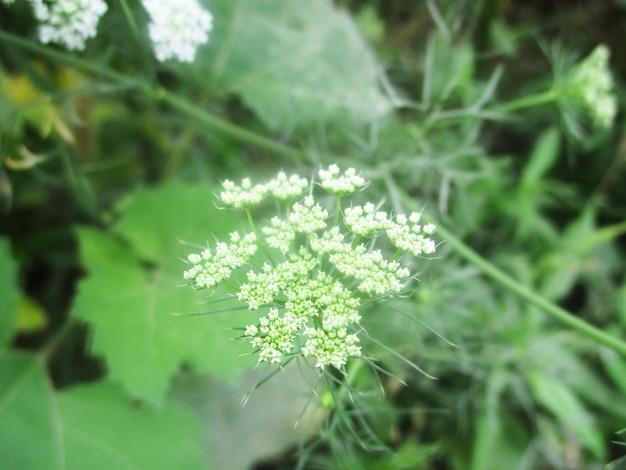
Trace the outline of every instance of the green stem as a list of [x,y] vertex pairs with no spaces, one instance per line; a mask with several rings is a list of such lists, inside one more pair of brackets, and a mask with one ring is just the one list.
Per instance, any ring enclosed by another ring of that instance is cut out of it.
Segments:
[[152,97],[159,99],[175,109],[197,120],[205,126],[241,142],[253,145],[283,157],[294,160],[305,159],[309,159],[304,153],[289,146],[282,144],[224,120],[191,103],[187,100],[181,98],[161,88],[153,88],[148,91]]
[[609,348],[626,357],[626,343],[606,333],[600,329],[576,316],[539,295],[526,286],[515,280],[491,263],[486,260],[455,236],[445,227],[438,223],[437,232],[458,254],[477,267],[485,274],[504,287],[565,325],[592,339],[598,343]]
[[266,150],[278,156],[294,160],[309,160],[308,156],[303,152],[260,135],[238,126],[216,116],[184,99],[177,96],[160,87],[151,86],[144,80],[136,79],[106,68],[94,64],[69,54],[49,48],[0,30],[0,40],[49,59],[119,83],[134,84],[149,97],[163,102],[180,112],[195,119],[200,123],[209,128],[234,139]]
[[536,106],[555,101],[558,99],[558,90],[553,88],[548,91],[523,97],[505,104],[499,107],[497,111],[510,112],[525,108]]
[[106,78],[119,83],[141,85],[145,85],[146,81],[130,77],[112,70],[79,58],[64,52],[47,47],[0,30],[0,40],[17,47],[44,57],[56,62],[76,68],[97,76]]

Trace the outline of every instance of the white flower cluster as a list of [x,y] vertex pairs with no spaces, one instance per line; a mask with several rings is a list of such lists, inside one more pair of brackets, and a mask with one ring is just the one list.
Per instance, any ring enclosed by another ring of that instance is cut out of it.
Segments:
[[243,238],[238,232],[234,232],[230,234],[230,243],[218,242],[213,253],[210,249],[205,249],[199,254],[192,254],[188,256],[188,261],[194,266],[183,273],[184,279],[190,281],[193,286],[197,288],[207,288],[212,287],[229,277],[234,270],[248,262],[257,250],[257,236],[253,233],[246,234]]
[[84,50],[86,40],[96,35],[98,23],[101,17],[107,10],[107,5],[101,0],[59,0],[52,2],[46,2],[42,0],[31,0],[35,16],[40,23],[38,30],[40,41],[44,43],[56,42],[63,45],[71,50]]
[[149,26],[149,35],[153,45],[156,57],[160,61],[165,61],[172,58],[184,62],[193,62],[197,48],[208,41],[208,34],[212,28],[213,17],[208,11],[204,10],[196,0],[143,0],[142,2],[151,19]]
[[340,170],[336,164],[332,164],[326,170],[322,169],[319,171],[320,181],[320,185],[329,192],[338,196],[350,194],[364,187],[366,182],[361,176],[357,175],[354,168],[348,168],[342,176]]
[[566,83],[566,89],[568,98],[578,101],[583,108],[587,110],[595,123],[602,128],[608,128],[612,126],[617,110],[617,104],[614,92],[614,81],[608,65],[610,54],[609,49],[603,45],[598,45],[591,54],[581,61],[571,70]]
[[[362,298],[380,298],[401,292],[412,273],[395,258],[387,259],[382,250],[373,248],[373,240],[385,234],[398,253],[433,254],[436,244],[428,237],[436,230],[433,224],[419,225],[420,214],[390,216],[372,205],[346,207],[342,224],[337,214],[331,214],[315,198],[311,189],[309,195],[302,195],[310,186],[306,179],[281,173],[269,183],[253,185],[247,178],[238,185],[225,180],[220,197],[223,203],[233,208],[250,210],[269,195],[286,206],[282,216],[273,217],[266,225],[243,236],[233,232],[230,244],[218,243],[215,249],[192,255],[188,259],[194,266],[183,275],[194,287],[210,287],[228,278],[234,269],[248,264],[247,281],[239,286],[236,299],[246,304],[251,311],[266,309],[268,313],[255,324],[246,326],[244,335],[258,351],[260,362],[282,363],[285,359],[298,355],[315,358],[317,368],[323,368],[329,365],[341,369],[350,357],[362,355],[358,337],[360,317],[358,311]],[[363,188],[368,183],[351,168],[342,173],[336,165],[319,171],[320,185],[340,203],[342,197]],[[261,266],[250,261],[262,242],[268,261]],[[367,243],[360,242],[366,236]]]
[[239,186],[229,180],[225,180],[222,184],[224,190],[220,194],[220,198],[224,204],[236,209],[249,209],[260,204],[266,195],[270,194],[279,200],[286,201],[294,199],[300,196],[309,185],[306,179],[294,174],[288,177],[284,172],[279,172],[277,176],[266,184],[258,184],[253,186],[249,178],[244,178]]

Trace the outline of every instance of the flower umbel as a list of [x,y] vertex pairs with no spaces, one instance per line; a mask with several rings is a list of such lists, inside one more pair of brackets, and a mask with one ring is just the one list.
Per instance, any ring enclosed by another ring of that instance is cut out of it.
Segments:
[[617,110],[617,104],[614,92],[614,81],[608,65],[610,50],[604,45],[599,45],[584,59],[571,69],[565,81],[564,88],[564,97],[570,102],[587,111],[593,122],[600,128],[608,128],[612,126]]
[[208,11],[204,10],[196,0],[143,0],[142,2],[151,19],[149,26],[149,35],[152,42],[157,59],[162,62],[170,59],[174,59],[184,62],[190,62],[194,60],[197,48],[208,41],[208,34],[212,28],[213,17]]
[[[336,164],[319,171],[320,185],[327,193],[326,198],[317,198],[307,180],[296,175],[288,176],[282,171],[269,183],[255,185],[247,178],[238,185],[224,180],[220,200],[232,208],[249,210],[270,198],[285,206],[280,215],[273,217],[257,230],[250,220],[252,230],[248,234],[231,233],[230,243],[218,242],[214,248],[187,257],[192,266],[183,276],[193,287],[212,287],[228,279],[236,269],[247,267],[247,281],[240,284],[235,297],[252,311],[262,312],[258,323],[245,326],[244,336],[258,352],[259,362],[281,363],[294,356],[315,358],[317,367],[322,369],[330,365],[340,370],[350,358],[362,355],[359,337],[361,330],[359,309],[364,300],[370,301],[399,294],[411,277],[409,269],[401,263],[403,254],[428,255],[435,252],[435,242],[429,237],[436,231],[433,224],[420,225],[420,213],[392,216],[371,204],[341,208],[343,197],[365,188],[368,183],[351,168],[342,173]],[[387,246],[396,248],[395,256],[387,257],[381,248],[374,249],[374,242],[381,237],[387,238]],[[329,195],[335,196],[334,214],[325,208]],[[260,264],[255,257],[263,252],[267,259]],[[310,194],[302,196],[308,186]]]
[[39,40],[44,43],[56,42],[63,45],[71,50],[84,50],[86,40],[96,35],[98,23],[101,17],[107,10],[107,5],[101,0],[59,0],[47,3],[42,0],[31,0],[35,16],[40,23],[39,28]]

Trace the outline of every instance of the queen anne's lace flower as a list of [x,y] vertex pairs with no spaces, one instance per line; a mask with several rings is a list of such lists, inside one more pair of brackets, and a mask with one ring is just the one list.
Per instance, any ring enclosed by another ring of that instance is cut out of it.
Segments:
[[388,229],[393,225],[386,212],[376,210],[375,206],[371,203],[367,203],[364,207],[359,206],[346,208],[344,212],[344,220],[348,228],[354,233],[360,236],[368,236],[382,232]]
[[218,242],[214,253],[209,249],[204,250],[202,253],[189,255],[188,260],[193,266],[184,273],[184,279],[190,281],[194,287],[201,288],[205,288],[212,287],[229,277],[234,270],[248,262],[256,251],[257,247],[256,242],[258,237],[253,233],[247,234],[242,238],[236,231],[230,234],[231,243]]
[[614,81],[608,65],[610,53],[608,47],[599,44],[592,53],[576,65],[570,72],[566,80],[565,90],[567,98],[575,102],[588,111],[592,119],[598,126],[606,128],[611,126],[617,112],[617,104],[614,92]]
[[169,59],[176,59],[182,62],[193,62],[197,48],[208,41],[208,34],[212,28],[213,17],[208,11],[204,10],[196,0],[141,0],[151,19],[149,26],[149,35],[153,45],[156,57],[160,61],[165,61]]
[[267,187],[264,185],[257,185],[253,186],[249,178],[244,178],[242,181],[240,186],[235,185],[232,181],[226,180],[222,183],[224,189],[220,194],[220,198],[225,204],[237,209],[250,208],[259,204],[263,199],[267,191]]
[[356,170],[353,168],[348,168],[342,176],[338,166],[334,164],[328,167],[328,169],[320,169],[319,174],[321,180],[320,185],[331,194],[339,195],[344,195],[352,193],[364,187],[366,183],[362,177],[356,174]]
[[[373,249],[374,239],[386,235],[401,253],[425,254],[435,252],[434,242],[429,237],[436,229],[433,224],[420,225],[420,213],[392,217],[372,204],[344,208],[344,224],[339,223],[339,214],[331,214],[316,201],[312,193],[296,201],[310,184],[296,175],[289,177],[282,172],[267,184],[254,185],[249,179],[244,179],[239,186],[229,181],[224,181],[220,199],[230,207],[249,209],[270,196],[286,205],[283,216],[272,217],[266,225],[243,237],[236,233],[231,234],[231,244],[218,243],[215,249],[188,256],[193,267],[184,273],[195,287],[210,287],[230,276],[233,270],[245,264],[249,266],[247,280],[238,287],[237,299],[246,304],[251,311],[267,312],[258,322],[245,327],[244,335],[258,351],[260,362],[282,363],[285,359],[298,355],[314,359],[318,368],[333,367],[342,368],[349,358],[362,355],[357,332],[361,331],[359,309],[363,297],[387,297],[401,292],[412,273],[395,258],[387,259],[381,249]],[[336,201],[365,186],[366,182],[351,169],[342,174],[335,164],[320,171],[321,186],[337,197]],[[261,265],[252,259],[258,244],[263,243],[268,260]],[[363,237],[369,238],[368,244],[359,243]]]
[[284,172],[279,172],[276,178],[267,183],[266,187],[273,196],[280,200],[289,200],[294,198],[300,196],[309,185],[309,183],[306,178],[302,178],[298,175],[292,175],[288,178]]
[[41,0],[31,0],[35,16],[40,23],[38,30],[40,41],[44,43],[56,42],[71,50],[84,50],[86,40],[96,35],[98,23],[101,17],[107,10],[107,5],[101,0],[59,0],[52,2],[45,2]]
[[435,224],[428,224],[423,227],[418,224],[420,217],[420,213],[412,213],[408,219],[403,215],[398,215],[395,222],[386,231],[387,235],[393,244],[399,249],[417,256],[423,254],[430,254],[434,253],[436,248],[433,240],[423,235],[431,235],[436,229]]

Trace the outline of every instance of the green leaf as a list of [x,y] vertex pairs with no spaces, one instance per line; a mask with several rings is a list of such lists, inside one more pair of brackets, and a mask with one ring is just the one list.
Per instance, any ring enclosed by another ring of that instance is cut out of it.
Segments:
[[529,161],[522,174],[522,185],[531,185],[539,183],[545,176],[545,175],[552,167],[558,158],[560,151],[560,134],[556,128],[550,128],[539,136],[530,156]]
[[510,469],[517,469],[520,462],[524,461],[524,455],[529,444],[529,437],[517,419],[498,407],[497,403],[491,403],[487,397],[480,417],[479,417],[472,451],[471,470]]
[[389,110],[390,104],[378,89],[378,67],[354,23],[346,12],[335,9],[329,0],[310,2],[303,8],[300,0],[215,0],[209,6],[216,19],[209,48],[199,59],[210,72],[218,90],[223,93],[236,92],[269,128],[287,132],[300,126],[309,128],[342,121],[347,117],[358,123],[369,122]]
[[36,356],[14,353],[1,353],[0,358],[0,460],[3,470],[82,470],[137,469],[168,470],[172,468],[197,469],[207,468],[201,450],[202,430],[199,422],[183,409],[171,405],[159,410],[132,402],[113,384],[99,383],[76,387],[59,393],[54,391],[47,376],[43,362]]
[[8,345],[12,339],[15,331],[17,320],[17,309],[20,296],[20,292],[17,282],[17,266],[12,257],[9,242],[0,237],[0,292],[2,296],[2,301],[0,304],[0,346]]
[[578,439],[581,444],[591,451],[596,458],[602,459],[605,453],[604,440],[602,434],[595,425],[591,416],[577,397],[571,390],[556,379],[539,373],[531,373],[528,377],[530,385],[537,402],[543,406],[557,418],[565,429]]
[[[182,261],[189,252],[197,251],[179,240],[203,243],[235,229],[240,220],[230,212],[218,211],[211,202],[213,191],[208,187],[196,187],[173,184],[157,190],[140,189],[126,204],[124,214],[114,229],[118,237],[90,228],[78,229],[83,265],[90,274],[80,283],[72,314],[90,324],[92,328],[92,351],[105,358],[110,376],[121,382],[132,395],[155,404],[162,403],[171,378],[183,364],[188,364],[203,372],[209,372],[222,379],[235,379],[255,361],[252,356],[242,357],[251,351],[249,344],[231,340],[239,334],[233,328],[245,326],[250,320],[248,312],[229,312],[204,316],[180,317],[173,313],[187,313],[231,306],[235,300],[207,306],[210,292],[193,290],[183,285],[182,275],[187,265]],[[226,292],[218,290],[212,294],[214,299],[224,297]]]
[[108,470],[113,469],[205,469],[207,464],[202,454],[202,429],[198,421],[185,410],[171,405],[159,410],[133,403],[115,386],[109,383],[97,384],[75,387],[61,393],[58,399],[59,410],[63,420],[64,439],[67,450],[67,468],[72,469]]
[[65,452],[61,436],[61,429],[55,395],[41,363],[35,356],[10,352],[0,353],[0,461],[4,470],[41,469],[65,469]]
[[605,348],[600,349],[600,355],[606,371],[620,391],[626,396],[626,360],[615,352]]

